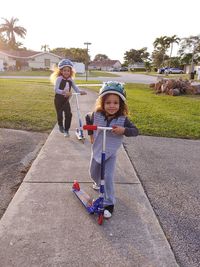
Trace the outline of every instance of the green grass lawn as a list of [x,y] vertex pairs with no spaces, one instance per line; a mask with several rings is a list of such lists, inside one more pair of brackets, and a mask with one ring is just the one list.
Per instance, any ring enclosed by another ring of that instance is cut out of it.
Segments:
[[174,97],[163,94],[156,95],[154,91],[147,86],[149,85],[133,84],[128,84],[127,87],[128,105],[131,119],[135,122],[139,129],[141,134],[148,135],[185,138],[198,139],[200,138],[200,96],[182,95],[183,96]]
[[52,86],[48,80],[37,80],[15,79],[0,79],[0,91],[1,95],[0,104],[0,128],[10,128],[27,130],[36,131],[48,131],[53,128],[56,122],[55,113],[53,103],[53,98],[54,94],[53,91]]
[[[127,84],[126,87],[129,110],[131,120],[136,124],[140,131],[140,134],[145,135],[196,139],[200,139],[200,96],[181,96],[175,97],[164,95],[156,95],[153,90],[148,87],[148,85],[136,84]],[[1,95],[0,102],[0,128],[6,128],[21,129],[25,130],[46,132],[50,132],[56,123],[56,116],[53,102],[54,96],[53,88],[49,81],[45,79],[40,80],[20,79],[0,79],[0,91]],[[91,87],[88,89],[98,91],[100,87]],[[77,83],[83,83],[86,81],[77,81]],[[92,82],[96,83],[99,81],[94,81]]]
[[50,71],[8,71],[0,72],[0,76],[51,76],[49,75],[53,72],[49,70]]

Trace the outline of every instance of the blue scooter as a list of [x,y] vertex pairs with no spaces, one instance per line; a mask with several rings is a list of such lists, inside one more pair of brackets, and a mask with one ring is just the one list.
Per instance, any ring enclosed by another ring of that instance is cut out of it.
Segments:
[[98,223],[100,226],[103,222],[104,214],[104,204],[103,206],[104,200],[104,181],[105,171],[106,145],[106,132],[107,130],[111,130],[114,128],[110,127],[101,127],[94,125],[84,125],[83,128],[85,130],[102,130],[103,132],[102,152],[101,153],[101,180],[100,184],[99,197],[95,200],[91,199],[91,197],[84,191],[80,189],[80,187],[79,183],[75,180],[73,186],[72,185],[72,190],[82,203],[85,207],[89,214],[97,214],[98,216]]

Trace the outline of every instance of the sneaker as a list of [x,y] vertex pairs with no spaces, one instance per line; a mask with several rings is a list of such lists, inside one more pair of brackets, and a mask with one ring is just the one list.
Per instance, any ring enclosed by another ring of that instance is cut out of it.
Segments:
[[69,137],[70,136],[68,131],[66,130],[64,130],[64,135],[65,137]]
[[95,183],[94,182],[92,186],[94,190],[99,190],[100,188],[100,186],[99,186]]
[[106,210],[107,210],[112,214],[114,210],[114,205],[109,205],[104,207],[105,209]]
[[59,126],[59,131],[62,133],[64,133],[64,129],[63,126]]
[[108,219],[112,217],[112,213],[110,213],[106,208],[104,211],[104,218]]

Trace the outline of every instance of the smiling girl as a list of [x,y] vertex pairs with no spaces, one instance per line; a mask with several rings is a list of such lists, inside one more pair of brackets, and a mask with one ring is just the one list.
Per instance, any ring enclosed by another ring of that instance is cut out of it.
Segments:
[[[122,144],[123,136],[129,137],[138,135],[138,128],[127,118],[128,112],[128,108],[126,102],[126,95],[124,87],[122,83],[116,82],[105,82],[99,92],[99,96],[97,99],[94,112],[91,114],[87,114],[86,119],[87,124],[100,126],[105,127],[113,127],[112,130],[107,132],[106,140],[106,144],[105,175],[105,182],[104,189],[105,187],[104,206],[105,207],[104,214],[104,218],[110,218],[114,209],[115,202],[114,183],[114,174],[116,162],[116,155],[118,150]],[[99,190],[99,187],[101,179],[101,154],[103,133],[100,129],[99,131],[88,131],[92,145],[92,151],[90,164],[90,168],[89,172],[91,177],[94,182],[93,187],[95,190]]]
[[[69,101],[71,94],[72,96],[71,88],[73,88],[76,93],[80,93],[81,95],[85,95],[86,93],[85,91],[81,91],[76,85],[73,79],[75,76],[75,71],[73,67],[73,63],[68,59],[62,59],[58,64],[58,66],[52,74],[50,78],[54,86],[55,95],[54,102],[57,115],[57,120],[60,132],[63,133],[67,138],[69,135],[69,129],[71,125],[72,116],[71,109]],[[63,112],[64,114],[64,127],[63,124]]]

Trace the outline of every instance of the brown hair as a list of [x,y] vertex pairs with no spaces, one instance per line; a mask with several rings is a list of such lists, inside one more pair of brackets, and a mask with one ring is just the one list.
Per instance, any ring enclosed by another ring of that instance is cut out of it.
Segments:
[[[108,93],[110,94],[107,94],[103,96],[99,96],[96,101],[95,106],[95,112],[101,112],[105,113],[105,109],[104,108],[105,102],[108,96],[111,95],[112,95],[112,93]],[[121,98],[121,97],[116,94],[114,94],[118,96],[120,101],[119,104],[119,109],[117,113],[116,112],[116,117],[123,116],[127,116],[128,114],[128,107],[126,103],[127,102],[124,102]]]

